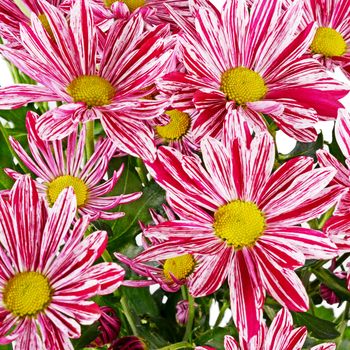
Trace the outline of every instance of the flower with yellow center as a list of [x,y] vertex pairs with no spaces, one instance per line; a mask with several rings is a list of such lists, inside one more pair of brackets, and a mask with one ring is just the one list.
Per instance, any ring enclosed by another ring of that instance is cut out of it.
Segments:
[[227,70],[223,73],[221,77],[221,84],[220,89],[226,96],[228,100],[234,101],[239,105],[244,105],[248,102],[252,102],[261,100],[266,94],[268,90],[262,77],[256,72],[250,69],[243,67],[238,67]]
[[132,12],[138,8],[144,6],[146,1],[144,0],[104,0],[104,3],[106,7],[111,7],[112,4],[118,1],[126,4],[130,11],[131,12]]
[[345,53],[347,49],[347,45],[344,39],[340,33],[333,29],[328,27],[319,27],[317,30],[311,45],[310,48],[312,52],[317,54],[321,54],[327,57],[341,56]]
[[79,178],[69,175],[65,175],[56,178],[47,185],[47,197],[51,207],[55,202],[62,191],[70,186],[73,187],[77,199],[77,203],[78,207],[83,206],[86,202],[88,198],[88,188],[86,184]]
[[21,272],[10,278],[4,288],[3,295],[3,302],[7,310],[8,310],[13,314],[19,317],[25,317],[27,316],[32,317],[43,311],[50,304],[52,291],[48,280],[45,276],[38,272],[29,272]]
[[67,90],[68,94],[73,98],[74,102],[83,102],[90,108],[96,106],[101,106],[110,104],[116,92],[115,88],[112,85],[109,81],[99,76],[95,75],[84,75],[76,78],[68,85]]
[[174,258],[170,258],[166,260],[163,266],[163,272],[166,280],[170,282],[174,282],[173,276],[178,280],[182,280],[188,277],[193,271],[195,267],[195,260],[191,254],[186,254]]
[[256,241],[263,233],[265,229],[265,219],[264,215],[254,203],[239,200],[235,200],[221,207],[214,213],[214,222],[213,226],[216,236],[220,238],[235,249],[240,249],[244,247],[252,247]]
[[186,113],[180,111],[180,110],[175,109],[164,112],[169,116],[170,119],[167,125],[161,126],[156,126],[156,130],[159,136],[167,140],[172,141],[181,139],[188,131],[191,125],[191,121],[190,116]]

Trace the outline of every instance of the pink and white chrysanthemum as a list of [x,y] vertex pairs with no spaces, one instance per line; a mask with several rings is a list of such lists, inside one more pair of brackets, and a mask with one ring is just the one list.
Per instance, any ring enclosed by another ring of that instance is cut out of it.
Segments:
[[[128,266],[139,275],[148,278],[147,280],[124,280],[122,285],[132,287],[144,287],[159,284],[162,289],[168,292],[175,292],[179,290],[182,285],[189,285],[193,282],[191,278],[196,267],[200,262],[200,257],[196,254],[186,254],[176,257],[158,261],[159,265],[157,266],[151,266],[147,264],[147,261],[139,261],[137,262],[119,253],[114,253],[115,257],[121,262]],[[176,220],[176,217],[170,208],[165,205],[163,207],[167,217],[164,217],[153,210],[150,211],[154,224]],[[163,240],[160,240],[156,237],[151,237],[150,240],[151,245],[159,244]],[[143,239],[143,245],[146,250],[150,244]],[[142,224],[141,226],[144,231],[148,228]]]
[[341,151],[346,159],[346,165],[342,164],[336,157],[326,150],[318,150],[317,155],[318,161],[321,167],[334,167],[337,171],[335,176],[332,182],[341,185],[345,189],[347,189],[337,206],[334,213],[336,215],[343,215],[350,214],[350,140],[350,113],[344,109],[340,109],[338,113],[338,117],[335,124],[335,137]]
[[176,108],[174,109],[169,109],[162,115],[151,122],[151,124],[155,130],[155,140],[157,145],[168,145],[178,150],[182,153],[190,155],[195,151],[199,151],[199,143],[192,129],[195,121],[198,116],[198,113],[195,109],[190,112],[184,112]]
[[178,28],[171,17],[168,10],[167,5],[182,16],[187,18],[192,16],[189,6],[189,0],[111,0],[92,0],[93,11],[96,18],[96,22],[106,28],[107,28],[116,20],[128,20],[132,16],[139,14],[141,14],[144,19],[146,24],[151,27],[167,23],[171,24],[171,29],[175,30]]
[[183,18],[173,14],[175,20],[183,32],[180,37],[184,55],[184,64],[188,73],[171,73],[162,78],[158,88],[165,93],[176,92],[179,99],[187,99],[189,108],[194,105],[200,113],[194,126],[202,135],[219,136],[226,115],[236,110],[257,130],[266,130],[267,126],[263,114],[267,115],[274,120],[281,130],[290,136],[304,142],[315,140],[317,135],[314,125],[318,120],[336,119],[337,110],[343,105],[338,101],[348,93],[347,89],[329,77],[325,69],[315,59],[305,56],[316,30],[315,24],[311,23],[298,35],[298,27],[302,12],[302,1],[297,1],[285,11],[281,7],[281,1],[275,0],[256,0],[249,11],[246,0],[227,0],[221,13],[212,9],[202,8],[197,11],[195,28]]
[[202,254],[204,262],[196,268],[192,277],[195,282],[188,289],[194,297],[208,295],[214,292],[228,279],[234,321],[245,339],[249,339],[258,333],[266,291],[277,301],[292,310],[303,311],[308,310],[308,296],[302,283],[294,270],[303,265],[306,258],[329,259],[338,255],[336,247],[322,232],[298,226],[312,218],[318,217],[337,202],[342,193],[341,186],[326,187],[335,175],[334,168],[313,169],[313,160],[308,157],[297,157],[283,164],[278,170],[271,174],[274,165],[275,149],[272,137],[266,133],[260,133],[253,139],[247,129],[247,125],[241,121],[238,113],[234,110],[232,118],[226,118],[222,142],[210,137],[203,140],[201,146],[205,169],[198,157],[185,156],[170,147],[159,147],[157,161],[148,167],[155,180],[167,191],[167,199],[170,206],[181,219],[158,224],[144,230],[144,234],[148,239],[156,238],[164,241],[149,248],[135,258],[134,262],[167,259],[186,254]]
[[101,255],[107,244],[107,233],[103,231],[94,232],[84,239],[84,234],[89,225],[87,216],[77,221],[71,231],[70,229],[75,217],[77,207],[76,198],[72,188],[63,191],[52,208],[48,210],[43,200],[38,195],[34,182],[28,176],[22,176],[15,184],[8,200],[0,197],[0,256],[0,297],[1,301],[0,314],[0,344],[14,343],[14,350],[53,349],[74,349],[69,338],[80,338],[80,324],[87,325],[91,324],[99,318],[101,313],[98,305],[88,299],[94,296],[112,293],[120,284],[124,275],[123,269],[114,263],[93,264]]
[[[338,65],[350,78],[350,30],[349,26],[350,22],[350,0],[304,0],[301,28],[305,28],[311,21],[317,23],[317,29],[310,47],[310,50],[314,57],[317,59],[329,69],[333,70]],[[284,2],[287,7],[293,3],[293,0],[285,0]]]
[[[109,138],[97,144],[95,151],[85,163],[84,159],[85,129],[84,126],[80,133],[73,131],[66,140],[44,141],[39,137],[35,127],[37,116],[29,111],[26,120],[29,147],[32,156],[28,155],[18,141],[11,137],[10,142],[14,150],[23,163],[37,176],[36,182],[39,192],[51,207],[57,199],[61,191],[69,186],[73,187],[77,198],[78,212],[79,216],[88,215],[92,221],[99,219],[114,220],[124,216],[124,212],[107,212],[120,204],[128,203],[138,199],[143,194],[139,192],[117,196],[104,196],[114,189],[123,171],[123,165],[118,171],[114,171],[110,179],[101,183],[106,174],[109,162],[117,148]],[[23,175],[7,168],[6,173],[14,179],[17,179]],[[67,142],[66,149],[63,145]]]
[[[277,313],[268,330],[264,324],[261,328],[258,336],[248,341],[240,338],[240,344],[231,336],[225,336],[224,345],[225,350],[302,350],[307,335],[307,331],[306,327],[293,328],[293,320],[291,314],[287,309],[283,308]],[[309,350],[335,350],[337,346],[333,343],[324,343],[313,347]],[[199,346],[194,349],[197,350],[206,350],[211,348]]]
[[165,26],[155,28],[152,32],[144,30],[144,22],[141,16],[134,16],[126,23],[115,24],[109,31],[106,40],[103,44],[103,53],[97,50],[99,39],[88,0],[77,0],[72,8],[67,22],[63,12],[44,1],[40,1],[51,33],[47,32],[39,18],[32,12],[31,25],[21,24],[21,43],[25,50],[15,50],[5,46],[1,47],[1,53],[22,71],[39,83],[39,85],[30,85],[22,84],[0,88],[0,108],[4,109],[20,107],[30,102],[49,101],[64,101],[64,104],[45,113],[38,119],[39,134],[46,140],[60,139],[71,133],[80,123],[99,118],[107,135],[118,142],[121,148],[127,153],[149,159],[153,158],[155,150],[153,131],[144,120],[155,118],[163,112],[168,103],[164,100],[146,100],[142,98],[150,92],[146,88],[150,87],[166,68],[173,51],[167,47],[169,29]]

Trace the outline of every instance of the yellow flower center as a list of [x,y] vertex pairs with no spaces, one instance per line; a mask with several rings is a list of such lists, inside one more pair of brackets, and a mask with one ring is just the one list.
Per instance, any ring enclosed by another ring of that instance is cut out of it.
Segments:
[[340,33],[335,30],[331,28],[325,27],[319,27],[317,30],[311,45],[310,47],[311,51],[317,54],[321,54],[327,57],[337,56],[341,56],[345,53],[347,49],[347,45],[344,39]]
[[88,195],[88,188],[86,184],[79,178],[69,175],[65,175],[56,178],[48,184],[47,191],[48,202],[49,202],[51,206],[53,205],[62,191],[70,186],[73,187],[77,200],[77,207],[83,206],[86,202]]
[[40,273],[36,272],[21,272],[12,277],[5,286],[3,293],[3,301],[6,308],[8,310],[13,314],[20,317],[31,316],[35,316],[46,308],[50,304],[52,291],[50,287],[48,279]]
[[262,234],[265,229],[265,218],[263,214],[253,202],[246,202],[238,200],[233,201],[220,207],[214,214],[214,222],[213,226],[215,235],[225,241],[229,246],[233,246],[236,249],[253,246],[256,241]]
[[157,126],[156,129],[158,135],[165,139],[170,140],[177,140],[183,137],[188,131],[190,127],[191,120],[188,114],[175,109],[164,112],[169,116],[170,120],[168,124],[163,126]]
[[73,98],[74,102],[83,102],[90,108],[96,106],[101,106],[110,104],[112,99],[116,93],[115,89],[110,82],[103,78],[98,76],[92,75],[84,75],[76,78],[71,82],[67,88],[68,94]]
[[175,281],[173,280],[172,275],[178,280],[182,280],[186,278],[193,272],[195,265],[195,260],[191,254],[187,254],[173,258],[170,258],[166,260],[163,266],[163,272],[165,277],[167,281],[171,282]]
[[39,16],[38,14],[38,19],[39,19],[42,25],[47,32],[51,38],[52,39],[54,40],[54,37],[53,32],[51,28],[48,20],[45,14],[40,14]]
[[106,7],[110,7],[111,5],[117,1],[119,1],[125,3],[131,12],[132,12],[138,8],[144,6],[146,1],[147,0],[104,0],[104,3]]
[[229,100],[233,100],[239,105],[243,105],[248,102],[252,102],[260,100],[265,96],[267,92],[267,88],[263,79],[258,73],[254,71],[244,67],[238,67],[227,70],[223,73],[221,77],[221,85],[220,89],[226,96]]

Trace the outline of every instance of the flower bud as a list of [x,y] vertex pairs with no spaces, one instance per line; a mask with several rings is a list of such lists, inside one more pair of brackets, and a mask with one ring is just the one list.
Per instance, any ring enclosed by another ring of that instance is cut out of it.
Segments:
[[127,336],[116,340],[109,349],[110,350],[147,350],[147,347],[145,343],[139,338],[135,336]]
[[101,347],[107,344],[111,344],[117,339],[121,326],[121,322],[112,308],[104,306],[100,308],[102,313],[100,319],[97,321],[101,324],[97,327],[100,333],[98,337],[94,341],[90,343],[90,347]]

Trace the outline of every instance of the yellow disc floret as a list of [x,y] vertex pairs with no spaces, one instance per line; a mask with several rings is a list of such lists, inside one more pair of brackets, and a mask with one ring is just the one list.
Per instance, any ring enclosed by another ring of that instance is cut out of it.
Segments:
[[77,199],[77,203],[78,207],[79,207],[85,204],[88,197],[88,188],[86,184],[79,178],[69,175],[65,175],[56,178],[48,184],[47,189],[47,193],[48,201],[52,207],[53,203],[54,204],[62,190],[69,187],[69,186],[73,187]]
[[327,57],[341,56],[345,53],[347,49],[347,45],[344,39],[340,33],[335,30],[331,28],[325,27],[319,27],[316,31],[314,38],[310,47],[311,51],[317,54],[321,54]]
[[71,82],[67,88],[68,94],[73,98],[74,102],[84,102],[90,108],[96,106],[101,106],[110,104],[112,99],[116,93],[115,89],[110,82],[103,78],[98,76],[92,75],[84,75],[76,78]]
[[31,316],[35,316],[46,308],[50,304],[52,291],[48,279],[40,273],[36,272],[21,272],[12,277],[7,283],[4,288],[3,295],[3,302],[7,310],[8,310],[13,314],[19,317]]
[[244,247],[252,247],[256,241],[263,233],[265,229],[265,218],[263,214],[254,203],[237,200],[233,201],[220,207],[214,214],[214,222],[213,226],[215,235],[225,241],[230,246],[236,249],[240,249]]
[[172,282],[175,280],[172,276],[174,276],[176,280],[182,280],[186,278],[193,272],[195,265],[195,260],[191,254],[186,254],[174,258],[170,258],[166,260],[163,266],[163,272],[165,277],[167,281]]
[[110,7],[111,5],[117,1],[119,1],[125,3],[131,12],[132,12],[138,8],[144,6],[146,1],[147,0],[104,0],[104,3],[106,7]]
[[239,105],[244,105],[248,102],[252,102],[261,100],[265,96],[267,92],[267,87],[262,77],[256,72],[250,69],[243,67],[238,67],[227,70],[223,73],[221,77],[221,84],[220,89],[226,96],[228,100],[233,100]]
[[167,125],[161,126],[157,126],[156,129],[158,135],[167,140],[177,140],[182,138],[188,131],[190,127],[191,120],[188,114],[175,109],[164,112],[169,116],[169,121]]

